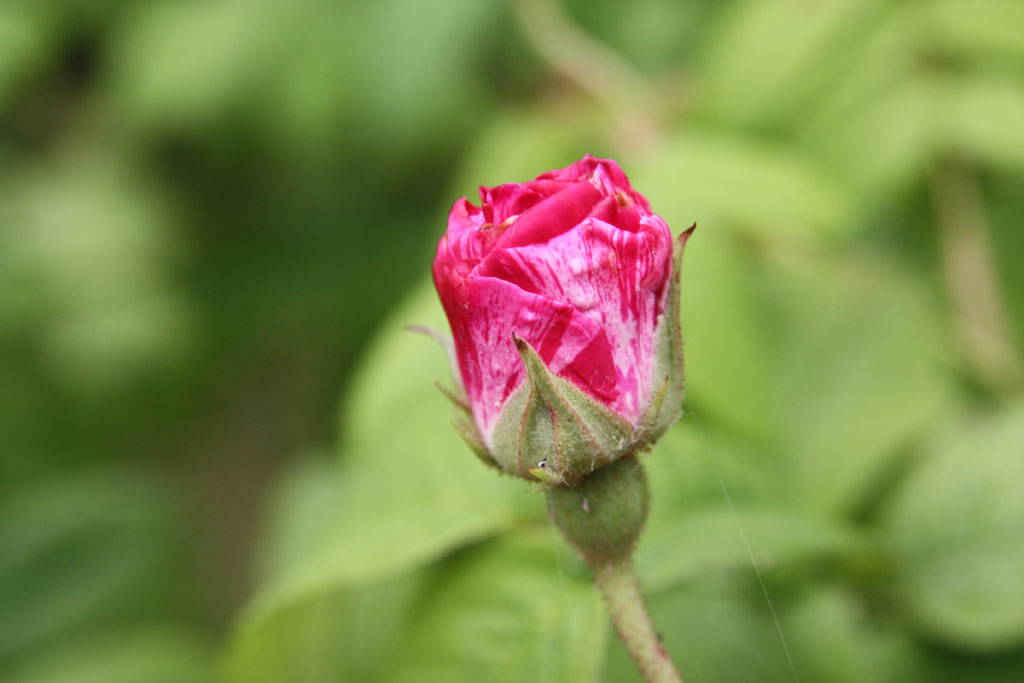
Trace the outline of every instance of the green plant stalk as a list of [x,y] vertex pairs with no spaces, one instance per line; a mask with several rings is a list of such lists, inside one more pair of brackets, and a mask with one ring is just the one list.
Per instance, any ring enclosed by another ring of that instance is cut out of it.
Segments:
[[601,591],[620,639],[630,654],[644,678],[650,683],[681,683],[682,679],[662,644],[650,617],[635,574],[628,561],[607,564],[593,568],[595,573],[595,586]]
[[619,636],[642,674],[649,683],[679,683],[682,679],[665,650],[651,620],[630,560],[648,514],[650,493],[644,469],[635,456],[630,455],[595,470],[577,484],[548,487],[548,506],[551,520],[570,544],[578,550],[583,560],[594,572],[595,585],[603,596]]

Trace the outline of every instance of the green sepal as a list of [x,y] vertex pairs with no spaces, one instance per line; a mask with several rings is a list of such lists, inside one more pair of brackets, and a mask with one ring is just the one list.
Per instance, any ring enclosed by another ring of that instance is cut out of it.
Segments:
[[439,382],[435,382],[435,386],[446,396],[461,413],[456,415],[453,425],[456,431],[463,439],[478,458],[487,466],[502,469],[490,454],[473,420],[471,408],[463,385],[452,338],[431,328],[424,326],[407,326],[407,330],[428,336],[433,339],[444,348],[448,357],[455,386],[454,390],[449,389]]
[[514,339],[528,377],[506,402],[493,433],[491,452],[503,469],[512,474],[531,480],[537,479],[546,483],[575,483],[591,472],[635,450],[635,430],[629,422],[580,390],[573,384],[554,375],[526,341],[514,335]]
[[456,392],[449,389],[439,382],[435,382],[435,386],[452,402],[455,407],[468,415],[471,415],[471,408],[466,397],[460,395]]
[[681,417],[685,386],[680,308],[681,264],[685,245],[695,229],[695,225],[679,235],[673,246],[672,268],[664,313],[659,318],[656,329],[654,361],[651,386],[656,387],[641,425],[643,440],[648,443],[655,441]]
[[463,439],[467,444],[475,455],[487,466],[502,469],[488,451],[473,422],[469,419],[458,417],[453,421],[453,425],[456,431]]
[[551,414],[543,402],[537,399],[529,381],[524,381],[506,400],[491,437],[491,453],[502,470],[533,482],[540,478],[530,475],[530,470],[546,468],[549,457],[553,462],[555,452]]
[[439,384],[439,388],[459,407],[469,411],[469,403],[468,396],[463,383],[453,339],[449,336],[427,326],[415,325],[406,326],[406,330],[427,336],[442,346],[446,353],[455,387],[454,391],[447,390]]

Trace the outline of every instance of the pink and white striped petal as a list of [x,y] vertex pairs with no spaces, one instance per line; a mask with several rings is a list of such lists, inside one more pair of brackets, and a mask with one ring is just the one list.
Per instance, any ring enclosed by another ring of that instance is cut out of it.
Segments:
[[610,344],[618,392],[615,402],[607,404],[636,425],[650,397],[654,334],[658,317],[664,310],[672,248],[671,232],[661,217],[650,215],[639,219],[636,233],[620,229],[600,219],[588,218],[573,230],[556,236],[546,243],[495,249],[474,270],[474,276],[495,278],[512,284],[525,291],[568,306],[603,330]]
[[471,316],[451,316],[452,330],[458,354],[460,370],[479,431],[488,447],[495,423],[507,398],[524,380],[525,375],[521,359],[513,342],[513,333],[530,343],[552,372],[572,382],[607,405],[613,404],[618,397],[617,378],[612,349],[605,333],[595,320],[578,312],[570,305],[553,301],[538,294],[527,292],[514,284],[494,278],[478,276],[449,283],[440,288],[444,306],[463,306],[475,313]]

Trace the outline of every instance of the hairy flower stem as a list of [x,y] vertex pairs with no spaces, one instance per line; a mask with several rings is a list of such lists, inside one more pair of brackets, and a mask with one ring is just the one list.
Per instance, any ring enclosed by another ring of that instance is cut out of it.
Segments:
[[619,636],[642,674],[649,683],[679,683],[681,678],[661,643],[649,615],[629,558],[642,531],[648,512],[650,493],[644,468],[631,454],[596,470],[576,484],[551,487],[547,491],[550,518],[569,543],[577,549],[586,564],[594,571],[596,588],[601,591]]
[[635,574],[627,560],[594,567],[595,585],[602,593],[620,639],[626,647],[641,673],[649,683],[681,683],[682,679],[662,644],[649,615]]

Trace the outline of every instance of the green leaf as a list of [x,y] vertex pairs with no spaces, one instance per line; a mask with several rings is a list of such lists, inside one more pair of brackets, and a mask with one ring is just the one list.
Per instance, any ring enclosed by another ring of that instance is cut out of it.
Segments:
[[784,564],[854,555],[866,551],[866,543],[855,530],[841,522],[821,518],[805,510],[781,507],[742,505],[733,510],[724,502],[685,509],[665,510],[655,498],[652,502],[653,514],[636,553],[637,570],[646,590],[659,591],[690,580],[728,570],[753,570],[750,556],[752,552],[762,573]]
[[948,413],[950,392],[941,363],[949,354],[949,346],[928,300],[915,283],[883,267],[871,266],[850,256],[841,260],[823,258],[778,272],[780,289],[776,290],[786,307],[787,340],[776,362],[778,388],[772,402],[784,435],[779,446],[794,468],[791,477],[792,494],[808,502],[812,507],[847,512],[867,500],[903,448]]
[[0,43],[4,48],[0,53],[0,105],[5,104],[11,93],[17,92],[17,88],[36,70],[45,63],[51,40],[41,13],[18,5],[6,3],[0,7]]
[[[906,680],[890,674],[903,654],[899,634],[875,624],[855,597],[844,589],[820,585],[784,586],[768,583],[778,626],[752,569],[747,576],[732,574],[708,577],[653,594],[649,599],[653,619],[667,649],[687,681],[792,683],[795,679],[828,683],[901,683]],[[603,680],[630,683],[641,680],[621,644],[612,642]]]
[[888,544],[898,560],[902,573],[898,588],[905,607],[920,631],[952,645],[981,652],[1024,644],[1024,523],[1024,406],[1019,405],[1002,415],[950,433],[935,445],[935,451],[912,472],[887,511],[882,527]]
[[1020,39],[1024,32],[1024,6],[1016,0],[974,0],[965,3],[960,0],[930,0],[932,1],[913,5],[917,21],[924,30],[927,40],[937,49],[966,56],[992,56],[1005,55],[1018,60],[1024,59],[1024,42]]
[[1024,231],[1019,229],[1021,218],[1024,214],[1024,194],[1019,191],[1019,180],[1012,176],[995,185],[986,192],[986,210],[992,243],[993,260],[996,264],[1002,293],[1002,300],[1012,324],[1019,357],[1024,358],[1024,269],[1019,268],[1016,256],[1024,252]]
[[564,117],[552,117],[546,109],[537,108],[521,110],[500,109],[468,148],[464,162],[453,183],[452,197],[466,196],[474,203],[478,203],[477,190],[479,186],[494,186],[509,182],[525,182],[550,169],[563,167],[589,153],[599,154],[600,119],[591,108],[583,108]]
[[859,531],[846,522],[797,505],[788,483],[792,475],[780,460],[761,450],[745,448],[724,438],[714,426],[691,414],[686,417],[656,445],[651,456],[642,459],[651,485],[651,516],[635,555],[639,575],[646,589],[657,592],[688,581],[726,571],[752,571],[750,552],[763,570],[769,572],[775,567],[833,559],[852,559],[877,552]]
[[[816,163],[814,159],[781,145],[773,145],[743,135],[687,129],[666,141],[631,174],[631,180],[650,200],[653,210],[663,216],[678,231],[696,222],[699,227],[692,249],[697,249],[699,241],[707,238],[707,231],[699,226],[715,227],[726,223],[773,241],[790,238],[807,240],[840,233],[848,229],[848,216],[852,207],[843,187],[828,169]],[[686,272],[689,264],[684,264],[684,307]]]
[[1021,172],[1024,168],[1024,88],[1019,79],[988,77],[975,77],[952,81],[942,91],[941,110],[937,112],[937,118],[945,124],[938,134],[937,145],[948,152],[968,154],[982,164],[991,165],[994,169]]
[[907,672],[912,660],[913,639],[895,624],[877,618],[867,603],[848,586],[830,585],[813,585],[802,590],[798,598],[790,604],[781,601],[786,599],[776,591],[773,598],[779,600],[779,621],[801,680],[842,683],[903,683],[914,680],[935,680],[931,678],[917,678]]
[[13,683],[183,683],[212,683],[216,680],[212,648],[200,639],[178,628],[143,626],[124,631],[113,631],[89,635],[48,650],[18,667],[17,672],[4,680]]
[[[879,49],[873,57],[882,75],[860,74],[855,83],[841,82],[818,113],[809,117],[801,131],[803,142],[815,155],[837,171],[857,194],[859,211],[865,216],[880,200],[899,195],[916,182],[927,169],[934,153],[935,104],[937,99],[936,88],[930,78],[910,77],[891,80],[892,62],[898,58],[899,50]],[[902,47],[906,42],[901,38],[897,43]]]
[[604,655],[604,645],[610,628],[599,595],[586,578],[566,575],[560,555],[568,550],[546,530],[491,542],[458,555],[442,564],[411,627],[410,635],[398,653],[395,669],[387,680],[405,683],[444,681],[449,683],[487,681],[572,683],[596,681]]
[[[393,0],[386,3],[374,3],[349,14],[348,19],[360,28],[350,34],[355,49],[351,55],[356,92],[362,97],[349,95],[347,105],[361,115],[361,123],[368,134],[379,136],[380,144],[393,147],[419,139],[433,143],[441,135],[461,136],[470,116],[482,112],[491,99],[489,88],[482,87],[491,74],[479,66],[480,57],[485,55],[486,39],[502,26],[496,0],[443,0],[427,3],[410,0]],[[424,30],[425,26],[444,27],[444,30]]]
[[0,248],[5,262],[0,269],[0,333],[9,326],[19,334],[34,333],[42,355],[67,385],[94,400],[134,377],[157,368],[177,367],[191,342],[191,312],[182,293],[174,288],[171,273],[181,251],[180,236],[173,233],[161,192],[108,150],[70,145],[59,149],[52,158],[0,187],[0,210],[5,229],[0,232]]
[[986,656],[966,656],[962,653],[939,649],[917,641],[914,647],[908,647],[900,667],[897,671],[902,677],[891,679],[896,683],[903,681],[927,681],[931,683],[1019,683],[1020,672],[1024,670],[1024,651],[1018,649]]
[[708,22],[712,21],[720,7],[720,3],[679,3],[672,0],[640,0],[626,4],[606,0],[596,3],[591,0],[567,0],[564,4],[574,20],[584,31],[620,54],[622,58],[648,74],[659,74],[662,69],[681,63],[691,63],[693,51],[700,47]]
[[259,0],[242,6],[229,2],[195,3],[149,3],[130,15],[111,47],[111,84],[120,109],[129,112],[134,125],[159,126],[169,123],[193,126],[222,115],[257,89],[266,87],[268,77],[303,24],[303,10],[308,14],[311,9],[307,1],[282,5]]
[[684,514],[686,509],[724,503],[723,486],[736,502],[741,504],[772,505],[782,502],[789,504],[788,473],[779,457],[762,446],[752,445],[738,438],[730,425],[718,426],[700,411],[688,411],[686,415],[655,444],[649,457],[641,455],[640,460],[649,471],[655,514],[675,515]]
[[0,503],[0,657],[1,664],[115,618],[149,615],[154,609],[169,610],[174,599],[166,566],[175,560],[179,520],[167,495],[147,479],[115,473],[88,473],[25,488]]
[[280,683],[284,681],[301,681],[305,683],[332,683],[336,681],[378,681],[390,667],[399,649],[414,606],[421,597],[425,579],[421,572],[340,587],[302,601],[293,601],[277,612],[272,620],[266,621],[236,637],[230,645],[222,672],[225,680],[240,683]]
[[739,434],[770,442],[775,428],[770,419],[770,349],[762,342],[767,336],[767,320],[757,300],[757,281],[754,261],[747,252],[737,247],[728,234],[712,227],[702,231],[699,226],[696,236],[688,245],[688,253],[681,273],[681,310],[686,397],[683,414],[692,410],[703,411],[731,425]]
[[803,110],[834,85],[834,80],[844,67],[856,61],[858,50],[885,10],[885,3],[874,0],[831,0],[809,6],[797,0],[777,0],[773,2],[750,1],[731,4],[725,12],[723,21],[716,27],[714,39],[707,42],[710,47],[701,79],[703,106],[715,119],[747,125],[770,124],[790,118],[800,119]]
[[249,658],[260,654],[256,646],[282,627],[274,622],[288,618],[289,612],[358,585],[398,576],[437,559],[452,549],[511,527],[520,516],[541,516],[544,503],[542,497],[525,495],[527,486],[484,467],[461,440],[452,425],[453,408],[434,383],[450,374],[445,353],[430,340],[405,329],[413,324],[445,325],[434,291],[426,286],[417,289],[384,326],[353,382],[344,404],[342,457],[335,470],[325,465],[313,465],[318,474],[297,472],[295,480],[286,484],[282,504],[271,518],[281,518],[273,544],[281,554],[267,563],[274,568],[266,585],[242,613],[230,650],[228,667],[241,672],[255,669]]
[[[111,83],[119,108],[128,111],[133,124],[147,130],[163,127],[200,128],[243,118],[267,139],[284,141],[287,150],[318,151],[318,145],[342,140],[363,143],[372,138],[375,152],[406,151],[412,143],[436,145],[439,135],[455,136],[492,101],[488,90],[477,86],[484,73],[475,57],[487,43],[484,37],[495,25],[497,3],[468,0],[447,0],[427,4],[406,0],[365,5],[297,0],[288,3],[254,0],[243,5],[227,2],[193,4],[151,3],[130,15],[111,50]],[[422,30],[426,26],[445,26],[445,31]]]
[[440,330],[448,327],[432,284],[418,286],[387,321],[363,361],[343,401],[342,428],[343,475],[346,480],[346,508],[357,514],[362,524],[365,509],[373,509],[383,518],[391,517],[430,520],[434,515],[462,517],[491,528],[507,526],[518,506],[533,507],[522,503],[523,484],[482,467],[451,424],[455,413],[450,401],[435,387],[435,382],[451,383],[451,372],[445,352],[430,340],[408,330],[409,325],[426,324]]
[[328,454],[315,452],[294,459],[279,474],[269,495],[256,563],[258,576],[264,584],[287,575],[306,563],[309,549],[315,546],[331,520],[337,517],[342,508],[342,501],[338,469]]

